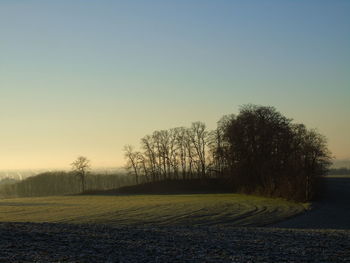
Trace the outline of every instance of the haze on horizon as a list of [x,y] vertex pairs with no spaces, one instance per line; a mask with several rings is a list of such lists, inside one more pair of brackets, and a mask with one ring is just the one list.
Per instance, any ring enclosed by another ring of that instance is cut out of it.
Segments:
[[124,162],[122,149],[125,144],[139,145],[140,138],[156,130],[189,125],[194,121],[203,121],[212,130],[222,115],[238,112],[239,105],[250,103],[273,106],[284,115],[319,131],[329,139],[329,148],[337,159],[350,159],[350,16],[350,1],[226,1],[98,1],[94,2],[61,0],[54,2],[5,0],[0,3],[0,169],[68,168],[70,163],[79,155],[87,156],[92,162],[92,166],[122,166]]

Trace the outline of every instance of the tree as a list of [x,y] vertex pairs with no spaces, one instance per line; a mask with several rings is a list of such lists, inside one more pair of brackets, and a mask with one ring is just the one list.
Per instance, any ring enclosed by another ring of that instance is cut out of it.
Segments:
[[200,122],[196,122],[192,123],[191,127],[188,131],[188,136],[190,141],[194,148],[197,159],[197,172],[202,176],[200,177],[205,177],[206,175],[206,154],[208,142],[208,133],[206,129],[206,125],[204,123]]
[[136,178],[136,183],[142,182],[147,182],[177,179],[197,179],[204,181],[215,176],[222,183],[231,185],[233,191],[281,197],[298,201],[309,201],[317,192],[317,180],[326,173],[330,163],[330,156],[325,138],[314,130],[308,130],[303,124],[294,124],[291,119],[284,116],[273,107],[261,106],[249,104],[241,107],[238,115],[226,115],[218,121],[216,130],[209,132],[203,122],[195,122],[189,127],[180,127],[166,130],[154,131],[151,135],[147,135],[141,139],[141,151],[134,151],[132,147],[128,146],[124,149],[128,162],[127,167]]
[[132,146],[130,145],[126,145],[124,148],[125,155],[124,155],[127,160],[127,163],[126,168],[129,169],[133,169],[134,175],[135,173],[136,184],[140,183],[139,182],[139,165],[138,165],[140,158],[140,154],[139,152],[135,152]]
[[186,179],[187,168],[187,164],[186,160],[188,159],[187,156],[186,142],[187,136],[187,129],[184,127],[179,127],[174,129],[175,139],[175,143],[177,151],[177,157],[181,167],[182,177],[183,180]]
[[294,134],[292,157],[293,162],[290,167],[294,174],[298,176],[297,180],[293,180],[298,184],[299,194],[299,199],[308,200],[312,199],[317,194],[319,182],[318,181],[321,176],[326,174],[331,163],[331,154],[327,147],[327,139],[315,130],[307,130],[304,124],[297,124],[292,126]]
[[283,116],[272,107],[266,107],[254,105],[246,105],[241,107],[239,115],[231,121],[226,130],[226,137],[230,145],[230,157],[234,160],[233,165],[233,172],[238,176],[239,183],[248,191],[256,191],[258,187],[269,194],[275,191],[277,184],[277,178],[282,172],[285,154],[289,152],[288,146],[290,145],[291,133],[289,128],[290,120]]
[[312,199],[316,192],[317,182],[317,178],[325,174],[330,163],[330,154],[328,150],[325,138],[314,130],[307,130],[305,126],[301,124],[293,124],[291,120],[285,117],[274,108],[249,104],[241,107],[240,112],[236,118],[231,118],[228,124],[225,125],[225,129],[224,138],[229,146],[228,156],[229,160],[225,163],[232,164],[229,171],[235,185],[238,189],[249,193],[254,192],[260,194],[274,196],[279,196],[295,200],[306,201]]
[[209,133],[209,143],[208,141],[210,151],[210,155],[212,159],[211,170],[216,176],[221,177],[225,176],[229,171],[230,167],[232,167],[234,160],[231,158],[229,158],[229,151],[230,145],[226,139],[225,141],[225,134],[227,129],[231,122],[235,120],[235,115],[231,114],[232,115],[224,115],[217,123],[217,128]]
[[153,181],[156,181],[160,179],[161,168],[160,167],[160,158],[156,153],[156,145],[154,141],[155,140],[155,136],[154,133],[152,137],[148,135],[146,136],[141,139],[141,146],[144,151],[143,155],[145,160],[148,164],[149,175],[150,174]]
[[85,184],[86,176],[87,172],[91,169],[90,162],[87,158],[83,156],[79,156],[72,164],[71,162],[72,170],[74,171],[81,181],[81,187],[83,193],[85,190]]

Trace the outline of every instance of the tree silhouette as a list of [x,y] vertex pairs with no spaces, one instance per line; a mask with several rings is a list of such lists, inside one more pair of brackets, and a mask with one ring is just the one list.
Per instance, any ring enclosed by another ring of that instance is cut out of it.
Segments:
[[85,190],[85,184],[86,176],[87,172],[91,169],[90,162],[87,158],[83,156],[79,156],[72,164],[71,162],[72,170],[74,171],[81,181],[81,187],[83,193]]
[[141,139],[141,151],[134,151],[131,146],[126,146],[124,150],[128,163],[128,167],[136,177],[136,183],[176,180],[182,179],[183,181],[196,180],[200,183],[213,178],[224,181],[223,185],[231,185],[232,190],[248,193],[253,193],[270,196],[276,196],[299,201],[311,200],[317,191],[317,182],[320,177],[325,174],[329,166],[331,158],[327,146],[326,139],[315,130],[309,130],[302,124],[294,124],[291,119],[284,116],[273,107],[261,106],[249,104],[241,107],[238,115],[226,115],[218,121],[216,130],[209,132],[203,122],[195,122],[189,127],[180,127],[166,130],[154,131],[151,135],[147,135]]
[[285,117],[274,108],[249,104],[242,107],[236,118],[232,118],[226,127],[225,138],[229,145],[229,157],[231,160],[230,174],[236,186],[249,193],[253,192],[266,195],[275,196],[279,196],[302,201],[311,200],[316,193],[317,181],[321,175],[325,174],[330,164],[330,154],[327,148],[326,139],[314,130],[307,130],[305,126],[301,124],[293,124],[291,120]]
[[136,184],[140,183],[139,182],[139,172],[140,166],[142,159],[139,152],[135,152],[132,146],[130,145],[126,145],[124,148],[125,155],[124,153],[124,155],[127,160],[126,169],[133,169],[134,174],[135,176]]

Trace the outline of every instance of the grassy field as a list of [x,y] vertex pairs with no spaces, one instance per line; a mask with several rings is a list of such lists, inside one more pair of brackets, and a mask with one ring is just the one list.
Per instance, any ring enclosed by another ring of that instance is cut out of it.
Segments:
[[189,195],[148,195],[102,196],[93,195],[87,196],[63,196],[32,198],[0,199],[0,222],[44,222],[67,223],[98,223],[114,225],[199,225],[259,226],[261,226],[287,218],[305,210],[306,205],[285,201],[285,200],[235,194],[193,194]]

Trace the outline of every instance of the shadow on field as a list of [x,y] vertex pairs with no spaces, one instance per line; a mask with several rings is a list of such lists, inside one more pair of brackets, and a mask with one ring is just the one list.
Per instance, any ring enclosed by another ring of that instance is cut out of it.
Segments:
[[282,222],[272,225],[272,227],[285,228],[323,229],[350,229],[350,176],[346,177],[337,177],[333,176],[323,178],[323,190],[322,194],[319,198],[319,201],[314,203],[311,210]]
[[137,185],[125,186],[117,189],[105,190],[89,190],[84,192],[83,195],[148,195],[163,195],[190,194],[210,194],[229,193],[233,193],[232,187],[222,180],[215,178],[208,178],[204,179],[198,179],[176,180],[167,180],[155,182],[145,183]]

